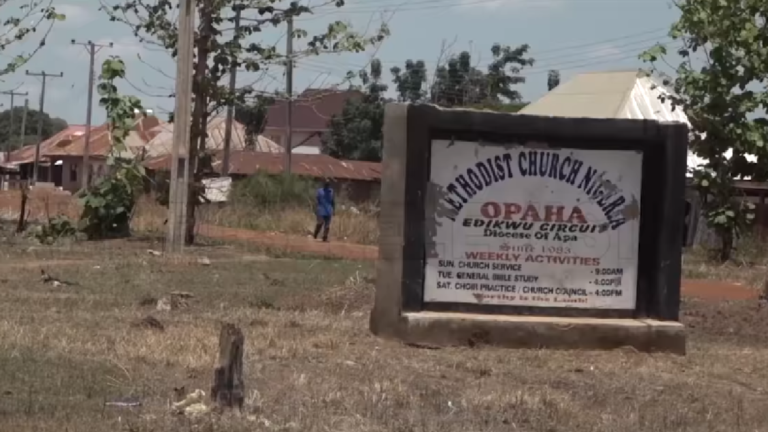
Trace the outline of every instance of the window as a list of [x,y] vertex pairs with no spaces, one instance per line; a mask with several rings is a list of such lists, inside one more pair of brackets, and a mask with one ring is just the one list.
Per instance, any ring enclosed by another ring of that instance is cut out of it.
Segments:
[[77,182],[78,178],[78,166],[76,163],[72,163],[68,166],[70,166],[70,182]]

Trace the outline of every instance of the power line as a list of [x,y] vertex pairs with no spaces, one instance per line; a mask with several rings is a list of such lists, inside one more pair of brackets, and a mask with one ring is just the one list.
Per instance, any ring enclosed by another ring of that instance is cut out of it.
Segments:
[[[529,55],[537,62],[544,60],[545,65],[559,63],[563,58],[580,57],[602,51],[607,48],[618,50],[627,49],[635,47],[641,47],[645,48],[650,43],[668,41],[668,37],[660,35],[648,38],[619,44],[612,44],[612,42],[628,38],[622,37],[604,40],[600,42],[589,44],[583,44],[582,47],[593,46],[594,49],[573,51],[579,45],[568,47],[559,48],[538,52],[541,53],[564,51],[571,51],[569,53],[557,56],[554,55],[541,57],[534,52]],[[338,68],[338,64],[347,65],[356,68],[360,68],[359,64],[337,60],[333,59],[333,67]],[[321,60],[315,57],[310,57],[306,59],[310,62],[329,67],[330,63],[323,63],[330,60]],[[389,64],[402,64],[406,61],[381,60],[382,63]],[[434,61],[428,61],[417,59],[407,59],[414,61],[423,61],[426,63],[434,63]],[[551,59],[557,59],[557,62],[547,62]],[[534,67],[541,67],[536,62]]]
[[[352,5],[325,11],[319,14],[313,14],[311,17],[299,18],[306,21],[330,15],[347,14],[368,14],[380,12],[413,12],[438,9],[455,8],[501,3],[501,0],[475,0],[471,1],[453,0],[416,0],[414,1],[374,5]],[[561,4],[562,2],[558,0],[518,0],[513,7],[517,8],[526,7],[539,7],[545,5]],[[617,3],[615,0],[571,0],[570,4],[592,4]],[[642,3],[647,4],[655,1],[659,3],[664,2],[661,0],[624,0],[619,3]]]

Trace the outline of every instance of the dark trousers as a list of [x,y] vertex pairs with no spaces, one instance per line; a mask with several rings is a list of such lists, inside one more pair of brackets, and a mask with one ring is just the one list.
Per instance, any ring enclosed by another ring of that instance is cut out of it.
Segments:
[[322,228],[323,230],[323,235],[322,237],[323,241],[327,241],[328,237],[331,220],[331,216],[317,216],[317,221],[313,236],[316,240]]

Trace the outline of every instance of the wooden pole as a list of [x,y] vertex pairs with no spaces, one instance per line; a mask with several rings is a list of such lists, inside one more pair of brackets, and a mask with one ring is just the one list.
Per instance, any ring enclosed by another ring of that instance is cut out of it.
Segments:
[[217,365],[214,370],[213,384],[211,390],[212,401],[221,409],[238,407],[242,411],[244,400],[244,383],[242,375],[243,371],[244,337],[242,330],[230,323],[225,323],[221,329],[219,340],[219,353]]
[[193,0],[180,0],[179,9],[179,34],[177,63],[174,122],[169,202],[168,229],[166,240],[166,252],[181,253],[184,245],[185,229],[187,219],[186,212],[188,196],[190,171],[188,160],[190,153],[190,139],[192,92],[193,57],[195,10]]
[[292,145],[293,125],[292,121],[293,103],[293,16],[287,17],[287,35],[286,58],[286,91],[288,99],[287,101],[286,138],[285,150],[286,156],[286,161],[285,172],[291,174],[292,154]]
[[86,126],[84,138],[83,164],[82,177],[82,189],[87,189],[90,184],[91,173],[89,160],[92,120],[93,98],[93,93],[95,81],[95,56],[102,48],[109,47],[113,47],[113,42],[105,45],[96,44],[91,41],[84,43],[78,43],[74,38],[70,41],[74,45],[80,45],[85,47],[89,55],[89,68],[86,116]]
[[[10,109],[9,130],[8,139],[6,143],[6,149],[5,147],[6,155],[5,162],[10,162],[10,154],[12,150],[12,146],[14,130],[14,116],[15,100],[15,96],[27,96],[28,92],[20,93],[22,92],[5,91],[0,93],[4,95],[9,95],[11,103]],[[22,142],[19,146],[23,146]]]
[[[40,152],[40,145],[42,141],[42,132],[43,124],[44,106],[46,87],[46,79],[53,77],[59,78],[63,77],[63,72],[56,74],[52,74],[42,71],[39,73],[33,73],[26,71],[26,75],[31,76],[41,77],[41,90],[39,103],[40,105],[38,116],[37,141],[35,149],[35,156],[33,168],[33,175],[32,184],[36,185],[38,181]],[[51,173],[49,168],[48,176],[47,180],[50,180]]]

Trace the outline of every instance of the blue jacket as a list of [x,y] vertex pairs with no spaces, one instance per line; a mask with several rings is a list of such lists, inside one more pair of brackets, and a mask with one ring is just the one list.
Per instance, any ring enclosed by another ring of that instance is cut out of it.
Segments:
[[335,205],[334,193],[332,189],[323,187],[317,190],[316,197],[317,204],[316,211],[316,215],[320,217],[329,217],[333,216]]

